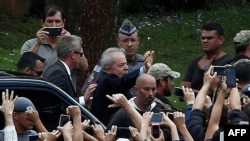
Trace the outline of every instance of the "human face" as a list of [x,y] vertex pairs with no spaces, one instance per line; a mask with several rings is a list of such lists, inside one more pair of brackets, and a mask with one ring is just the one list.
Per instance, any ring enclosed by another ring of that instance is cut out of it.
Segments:
[[31,69],[30,73],[31,75],[40,77],[42,75],[44,66],[43,62],[42,62],[39,60],[37,60],[36,63],[36,67],[34,68],[29,68]]
[[117,45],[125,50],[125,53],[128,59],[129,58],[134,59],[135,55],[136,55],[139,44],[139,40],[138,33],[136,32],[130,36],[125,35],[120,33],[118,34]]
[[113,56],[114,60],[113,58],[114,62],[113,63],[105,67],[105,71],[109,74],[111,73],[115,74],[120,77],[121,77],[126,74],[127,74],[128,70],[127,61],[124,55],[125,54],[119,53],[114,53]]
[[17,133],[22,132],[26,132],[24,131],[29,130],[33,129],[34,125],[34,123],[29,120],[28,117],[29,116],[26,116],[25,112],[13,112],[13,116],[15,125],[17,130],[20,130],[16,132],[19,132]]
[[164,96],[171,96],[171,91],[174,86],[173,78],[171,77],[165,77],[167,78],[163,79],[165,82],[164,92]]
[[45,21],[43,23],[43,27],[64,27],[64,20],[62,18],[61,11],[60,13],[59,11],[55,13],[55,15],[48,17],[46,17]]
[[137,84],[136,85],[134,88],[136,93],[136,97],[137,105],[139,102],[139,105],[138,106],[143,109],[148,109],[148,108],[152,103],[154,100],[156,93],[156,79],[155,81],[154,77],[145,77],[145,79],[143,79]]
[[203,50],[203,51],[207,53],[214,52],[220,49],[222,44],[223,44],[224,40],[224,37],[222,36],[217,35],[217,32],[214,30],[210,31],[202,30],[201,35],[201,42]]

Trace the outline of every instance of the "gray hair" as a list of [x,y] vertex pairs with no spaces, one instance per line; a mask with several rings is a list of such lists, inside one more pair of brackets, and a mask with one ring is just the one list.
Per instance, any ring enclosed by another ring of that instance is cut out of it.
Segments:
[[75,51],[79,49],[79,45],[80,47],[82,43],[82,38],[76,35],[66,35],[62,37],[59,41],[56,48],[57,52],[58,59],[59,58],[63,58],[67,56],[70,51]]
[[115,61],[114,58],[115,60],[114,56],[114,53],[119,53],[124,55],[125,57],[125,50],[122,48],[115,47],[111,47],[107,49],[103,52],[103,53],[101,57],[101,61],[100,59],[101,64],[101,68],[103,69],[107,66],[111,64]]

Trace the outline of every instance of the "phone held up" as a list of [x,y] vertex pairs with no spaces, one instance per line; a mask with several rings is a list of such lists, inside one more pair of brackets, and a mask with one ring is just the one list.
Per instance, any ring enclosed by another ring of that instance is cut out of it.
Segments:
[[60,117],[59,122],[59,126],[63,126],[70,120],[70,116],[69,115],[61,114]]
[[48,36],[60,36],[62,31],[62,28],[60,27],[45,27],[45,31],[49,32]]
[[174,95],[184,97],[184,94],[181,87],[175,87],[174,91]]
[[166,116],[173,121],[174,117],[173,119],[173,113],[171,112],[166,112]]
[[235,67],[231,66],[227,66],[225,67],[226,79],[226,83],[228,87],[235,87],[236,85],[236,72]]
[[214,74],[214,72],[217,72],[217,75],[221,75],[226,76],[226,85],[229,87],[235,87],[236,85],[236,74],[235,67],[233,66],[213,66],[212,69],[211,74]]
[[160,133],[160,123],[162,122],[163,118],[161,113],[154,113],[151,120],[152,125],[152,129],[151,129],[153,137],[158,138]]

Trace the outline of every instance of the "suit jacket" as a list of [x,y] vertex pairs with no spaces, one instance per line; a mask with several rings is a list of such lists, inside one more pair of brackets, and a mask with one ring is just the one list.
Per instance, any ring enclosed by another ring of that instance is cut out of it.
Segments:
[[70,76],[69,76],[65,67],[63,63],[62,62],[58,60],[57,62],[50,66],[45,71],[43,75],[44,78],[50,82],[58,86],[59,87],[72,97],[79,102],[79,99],[76,93],[71,80]]
[[120,77],[114,74],[106,74],[106,73],[101,77],[97,83],[97,85],[96,89],[93,94],[92,107],[92,108],[91,112],[105,125],[107,125],[109,121],[111,116],[119,109],[117,108],[108,108],[108,105],[113,103],[106,97],[107,94],[110,95],[118,93],[120,93],[124,94],[127,98],[128,99],[132,97],[133,96],[130,92],[129,94],[129,89],[133,87],[135,84],[136,79],[140,72],[140,69],[137,69],[130,73],[129,73],[122,77]]

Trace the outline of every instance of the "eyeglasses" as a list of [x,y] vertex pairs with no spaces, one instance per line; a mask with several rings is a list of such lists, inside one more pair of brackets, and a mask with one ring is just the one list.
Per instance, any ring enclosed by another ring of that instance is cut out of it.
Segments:
[[29,68],[33,71],[36,72],[37,75],[40,76],[42,75],[43,71],[38,71],[32,68]]
[[73,51],[74,52],[81,55],[80,56],[81,58],[83,56],[83,52]]

